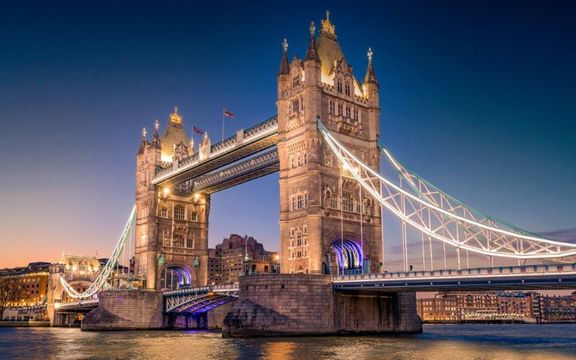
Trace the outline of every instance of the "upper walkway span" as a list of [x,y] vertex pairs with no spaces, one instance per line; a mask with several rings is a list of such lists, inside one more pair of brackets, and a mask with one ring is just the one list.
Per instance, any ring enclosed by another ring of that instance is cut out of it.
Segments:
[[[219,183],[213,180],[223,172],[223,168],[246,158],[257,154],[269,148],[276,146],[278,125],[276,115],[246,130],[240,130],[233,136],[211,146],[210,151],[206,158],[201,158],[200,152],[179,161],[175,161],[170,165],[158,171],[152,183],[161,186],[172,186],[183,183],[187,183],[188,190],[196,191],[199,187],[205,192],[207,188],[214,190]],[[246,169],[251,165],[262,165],[248,162],[244,165],[245,178],[250,172]],[[212,179],[213,184],[209,187],[202,183],[206,178]],[[258,177],[277,170],[277,160],[275,168],[270,168],[266,173],[255,176]],[[229,180],[220,176],[224,182]]]

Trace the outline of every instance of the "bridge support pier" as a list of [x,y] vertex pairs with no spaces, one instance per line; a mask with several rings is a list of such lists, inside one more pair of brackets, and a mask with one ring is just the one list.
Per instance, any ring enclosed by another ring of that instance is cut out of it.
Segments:
[[105,330],[125,330],[148,329],[164,329],[163,302],[162,294],[158,291],[122,290],[115,291],[103,291],[99,293],[99,302],[98,307],[87,314],[82,321],[81,329],[94,331]]
[[422,331],[421,322],[416,312],[416,302],[415,293],[383,293],[359,291],[339,292],[333,290],[331,277],[325,275],[284,274],[274,275],[245,276],[240,278],[240,297],[224,320],[223,337],[293,336],[304,335],[361,334],[418,333]]

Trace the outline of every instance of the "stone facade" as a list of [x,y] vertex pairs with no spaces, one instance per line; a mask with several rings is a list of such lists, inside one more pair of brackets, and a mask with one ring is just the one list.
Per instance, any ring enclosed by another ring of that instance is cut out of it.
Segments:
[[415,293],[403,293],[333,292],[331,277],[323,275],[284,275],[271,275],[247,276],[240,278],[240,297],[224,321],[223,336],[230,337],[280,336],[301,335],[322,335],[352,333],[413,333],[422,331],[421,323],[416,311],[416,302]]
[[281,235],[280,268],[283,273],[307,273],[318,274],[338,271],[342,268],[362,268],[365,264],[346,264],[337,266],[333,248],[339,241],[348,240],[362,248],[363,259],[368,260],[370,271],[378,271],[382,256],[381,252],[382,246],[380,209],[367,193],[363,193],[356,181],[346,176],[335,157],[324,143],[317,128],[317,119],[321,120],[340,142],[352,150],[355,155],[378,171],[380,156],[377,144],[379,136],[379,109],[378,86],[372,66],[370,51],[367,73],[362,85],[355,77],[340,48],[334,27],[328,16],[323,22],[318,38],[314,37],[315,27],[311,25],[308,49],[304,60],[295,58],[289,64],[286,41],[278,77],[278,146],[280,165],[280,231]]
[[166,167],[178,165],[178,161],[194,152],[193,141],[189,140],[184,131],[182,117],[175,111],[171,115],[167,128],[161,140],[159,134],[159,125],[157,121],[152,141],[148,142],[144,131],[137,157],[136,178],[136,212],[137,210],[135,245],[136,261],[136,273],[144,279],[148,289],[174,288],[178,286],[202,286],[207,284],[208,248],[208,222],[210,206],[210,196],[205,194],[192,194],[188,192],[180,192],[178,188],[167,187],[160,189],[151,183],[158,170]]
[[163,298],[160,292],[156,291],[147,291],[122,290],[118,291],[103,291],[99,293],[99,303],[98,308],[88,313],[84,318],[81,325],[82,330],[125,330],[148,329],[160,329],[164,327],[163,303]]

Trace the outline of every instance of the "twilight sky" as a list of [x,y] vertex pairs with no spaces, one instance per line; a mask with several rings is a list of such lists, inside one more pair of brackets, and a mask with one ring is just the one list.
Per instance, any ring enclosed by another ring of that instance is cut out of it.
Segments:
[[[372,46],[376,73],[380,83],[382,140],[404,163],[440,187],[473,206],[526,229],[541,232],[576,228],[576,4],[572,1],[411,1],[283,2],[174,2],[170,1],[72,2],[20,1],[2,5],[0,21],[0,267],[23,265],[30,261],[54,261],[64,252],[108,256],[133,205],[135,158],[142,126],[150,128],[157,117],[164,126],[173,107],[178,106],[189,134],[193,125],[208,130],[214,140],[219,138],[222,106],[228,106],[237,116],[226,123],[229,136],[235,129],[252,125],[275,114],[276,74],[280,59],[282,38],[288,37],[290,55],[304,56],[310,20],[318,24],[330,8],[343,51],[358,78],[364,77],[367,47]],[[278,249],[278,176],[272,175],[213,196],[209,239],[212,246],[231,232],[253,235],[269,249]],[[386,242],[392,252],[396,243],[392,221]]]

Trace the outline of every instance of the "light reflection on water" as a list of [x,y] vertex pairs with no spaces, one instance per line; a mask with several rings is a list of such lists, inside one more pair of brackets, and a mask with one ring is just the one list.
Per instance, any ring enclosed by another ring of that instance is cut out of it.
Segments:
[[222,339],[218,332],[191,331],[166,331],[110,332],[103,333],[83,332],[77,329],[45,328],[0,328],[0,358],[5,359],[213,359],[221,360],[236,359],[384,359],[414,359],[447,360],[470,359],[480,360],[551,359],[576,359],[576,325],[427,325],[422,335],[387,337],[309,337],[254,339]]

